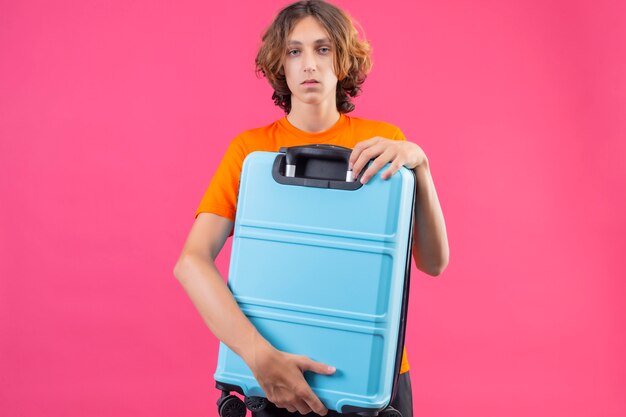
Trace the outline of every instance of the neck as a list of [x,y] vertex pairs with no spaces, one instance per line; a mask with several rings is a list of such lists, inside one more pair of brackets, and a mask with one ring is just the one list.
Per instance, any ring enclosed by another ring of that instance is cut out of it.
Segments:
[[292,95],[292,107],[290,112],[287,116],[287,120],[295,127],[303,131],[310,133],[315,133],[324,131],[332,127],[340,119],[340,114],[337,109],[334,100],[330,103],[326,103],[312,104],[304,103],[294,100]]

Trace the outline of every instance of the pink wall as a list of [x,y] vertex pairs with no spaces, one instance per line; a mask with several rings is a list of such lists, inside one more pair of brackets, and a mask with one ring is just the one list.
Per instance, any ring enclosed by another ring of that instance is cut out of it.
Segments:
[[[194,211],[229,140],[241,130],[269,123],[283,114],[270,102],[271,88],[253,74],[253,60],[261,31],[285,2],[128,1],[6,1],[0,1],[0,408],[2,416],[213,416],[218,392],[212,387],[217,345],[171,272],[193,219]],[[353,115],[395,123],[427,152],[447,221],[452,261],[441,278],[413,274],[408,342],[416,416],[549,417],[626,416],[625,264],[626,108],[626,7],[620,1],[492,1],[458,0],[392,3],[382,11],[380,1],[336,1],[360,21],[374,46],[375,66]],[[226,272],[226,254],[219,265]]]

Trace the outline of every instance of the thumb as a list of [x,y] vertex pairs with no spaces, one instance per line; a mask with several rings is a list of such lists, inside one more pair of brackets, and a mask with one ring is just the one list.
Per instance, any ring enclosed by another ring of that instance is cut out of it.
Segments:
[[319,374],[323,374],[330,375],[336,372],[336,368],[319,362],[316,362],[306,357],[302,359],[301,366],[302,371],[311,371]]

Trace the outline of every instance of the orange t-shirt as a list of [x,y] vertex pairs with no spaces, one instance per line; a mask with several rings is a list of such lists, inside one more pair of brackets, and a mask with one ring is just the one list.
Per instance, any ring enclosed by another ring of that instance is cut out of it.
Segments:
[[[236,136],[231,142],[196,211],[195,217],[202,212],[210,212],[235,221],[237,198],[240,176],[244,159],[250,153],[254,151],[278,152],[281,147],[287,147],[311,144],[329,144],[352,148],[359,142],[378,136],[394,140],[407,140],[399,128],[389,123],[353,117],[340,113],[340,118],[332,127],[322,132],[314,133],[305,132],[295,127],[288,121],[286,116],[266,126],[245,131]],[[403,352],[400,374],[409,370],[409,366],[406,356],[406,348]]]

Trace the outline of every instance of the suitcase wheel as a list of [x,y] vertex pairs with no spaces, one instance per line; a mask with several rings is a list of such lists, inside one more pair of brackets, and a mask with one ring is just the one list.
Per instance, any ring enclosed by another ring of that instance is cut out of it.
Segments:
[[246,396],[244,400],[246,406],[250,411],[255,412],[259,412],[263,410],[267,407],[268,402],[266,398],[262,397],[252,396],[253,397],[248,397]]
[[390,406],[389,406],[381,412],[379,413],[379,417],[402,417],[402,415],[399,411],[394,408]]
[[227,395],[227,396],[220,398],[217,403],[218,407],[218,412],[220,417],[245,417],[246,413],[246,408],[243,401],[234,395]]

